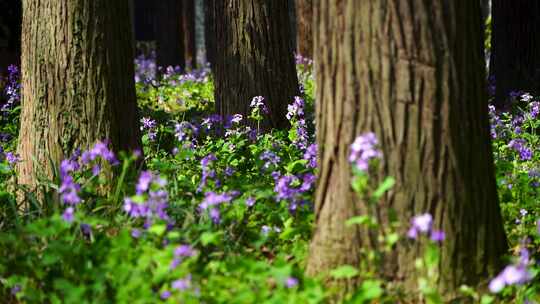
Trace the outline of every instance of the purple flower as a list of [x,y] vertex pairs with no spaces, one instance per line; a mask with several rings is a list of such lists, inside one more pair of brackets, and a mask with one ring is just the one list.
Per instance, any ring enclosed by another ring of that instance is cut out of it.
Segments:
[[232,118],[231,119],[231,123],[235,123],[237,124],[241,122],[243,118],[241,114],[234,114]]
[[233,175],[235,171],[233,167],[229,166],[227,166],[224,173],[225,173],[225,175],[230,177],[231,176]]
[[[130,216],[134,218],[142,217],[149,221],[155,218],[163,220],[170,220],[166,210],[168,207],[168,195],[167,191],[163,189],[166,185],[166,181],[158,176],[149,171],[143,171],[140,175],[136,188],[136,192],[139,197],[136,200],[132,198],[128,197],[124,199],[124,204],[123,209]],[[141,203],[141,198],[144,200]]]
[[63,215],[62,214],[62,218],[65,222],[69,223],[73,222],[74,218],[74,211],[75,211],[73,207],[69,207],[65,209]]
[[281,160],[279,156],[278,156],[273,152],[269,150],[265,150],[259,157],[259,159],[265,162],[263,166],[263,169],[267,170],[272,166],[277,166]]
[[187,275],[185,278],[179,279],[172,282],[172,289],[183,291],[187,289],[191,286],[191,275]]
[[209,214],[211,219],[214,224],[219,224],[220,222],[220,213],[218,208],[212,208],[211,210],[210,208]]
[[11,152],[6,152],[5,155],[6,159],[10,165],[13,165],[21,161],[21,158],[17,155]]
[[139,229],[135,228],[134,227],[131,231],[131,236],[134,238],[139,238],[142,234],[142,233]]
[[250,107],[254,110],[262,110],[263,113],[268,113],[268,110],[264,102],[264,97],[260,96],[254,96],[250,104]]
[[529,93],[525,93],[521,95],[521,100],[525,102],[528,102],[533,99],[533,96]]
[[[424,214],[418,215],[414,217],[411,221],[411,226],[407,232],[407,236],[412,239],[416,239],[419,233],[427,233],[431,230],[433,219],[431,215],[432,214],[426,213]],[[441,233],[437,233],[434,237],[441,237]]]
[[141,120],[142,126],[141,125],[141,130],[148,129],[152,129],[156,127],[157,125],[156,121],[152,119],[147,117],[143,117]]
[[90,237],[92,233],[92,229],[90,225],[85,223],[81,223],[80,226],[81,231],[85,236]]
[[532,275],[527,268],[527,266],[530,262],[529,257],[529,253],[526,247],[522,247],[520,251],[520,256],[518,262],[514,265],[510,265],[506,266],[504,270],[500,273],[492,280],[488,286],[491,292],[496,293],[500,292],[504,287],[516,284],[524,284],[532,279]]
[[14,296],[22,290],[22,288],[20,284],[16,284],[16,285],[12,287],[10,292],[12,296]]
[[540,103],[536,101],[531,103],[530,104],[530,112],[531,118],[536,119],[540,113]]
[[436,230],[435,230],[431,232],[431,236],[430,237],[433,242],[437,242],[439,243],[445,240],[445,235],[444,231]]
[[172,295],[170,291],[166,290],[165,289],[162,293],[161,291],[160,297],[162,300],[166,300],[167,299]]
[[317,144],[313,144],[309,145],[304,154],[303,159],[308,161],[308,166],[312,168],[316,168],[317,166]]
[[154,175],[149,171],[142,171],[140,175],[136,186],[136,190],[137,194],[141,194],[145,192],[149,189],[151,183],[154,179]]
[[355,165],[358,169],[366,172],[369,166],[369,162],[373,159],[379,159],[382,157],[382,153],[374,147],[378,144],[378,141],[375,134],[371,132],[365,133],[356,138],[350,148],[351,150],[349,157],[349,161]]
[[182,244],[182,245],[176,247],[174,251],[174,256],[177,257],[190,257],[194,255],[194,251],[192,247],[191,246],[186,244]]
[[300,97],[296,96],[294,97],[294,101],[293,103],[288,105],[288,112],[285,117],[289,120],[300,118],[304,116],[304,107],[305,103],[303,99]]
[[520,155],[521,160],[528,160],[532,159],[532,151],[526,146],[527,142],[523,139],[514,139],[509,142],[508,147],[519,153]]
[[67,174],[62,178],[62,182],[61,185],[59,189],[59,193],[61,194],[61,198],[64,203],[72,206],[77,204],[81,202],[81,198],[78,196],[78,192],[80,189],[80,185],[74,182],[73,177]]
[[266,236],[267,235],[268,235],[271,230],[271,228],[269,226],[265,225],[264,224],[261,228],[261,230],[262,234]]
[[226,193],[220,193],[220,194],[210,191],[205,194],[205,197],[203,201],[199,205],[199,209],[201,210],[205,210],[209,208],[210,207],[218,205],[222,203],[226,203],[230,202],[233,198],[234,197],[230,194]]
[[293,288],[297,286],[299,282],[297,281],[299,280],[293,277],[288,277],[286,280],[285,284],[287,288]]
[[255,202],[256,204],[256,199],[252,197],[248,197],[245,202],[248,207],[250,207],[254,206]]

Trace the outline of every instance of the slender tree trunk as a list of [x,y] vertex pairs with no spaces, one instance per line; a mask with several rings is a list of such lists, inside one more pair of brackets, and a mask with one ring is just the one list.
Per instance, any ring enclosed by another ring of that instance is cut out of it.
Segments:
[[[351,190],[351,167],[348,160],[350,145],[357,136],[367,131],[376,132],[385,158],[379,172],[372,173],[373,181],[380,181],[385,175],[396,178],[396,185],[378,204],[376,217],[383,227],[387,227],[392,209],[402,225],[400,231],[403,236],[413,215],[428,212],[433,215],[436,229],[445,230],[447,237],[441,246],[438,286],[446,296],[453,297],[461,284],[476,286],[500,268],[500,256],[506,252],[506,242],[498,203],[488,122],[480,6],[478,1],[375,0],[371,1],[343,0],[320,0],[315,7],[315,48],[317,136],[320,164],[315,206],[316,222],[307,269],[309,274],[318,274],[344,264],[359,265],[364,248],[377,248],[370,231],[363,227],[346,227],[343,222],[354,216],[368,214],[366,203]],[[397,244],[393,254],[384,257],[384,267],[378,270],[381,275],[410,290],[414,290],[418,274],[414,262],[421,254],[424,243],[404,239]],[[338,282],[343,293],[353,290],[357,281]]]
[[313,23],[313,0],[296,0],[297,32],[297,50],[298,54],[308,58],[313,58],[313,35],[312,31]]
[[184,42],[185,48],[185,59],[188,66],[195,67],[197,62],[196,61],[196,48],[195,21],[195,9],[194,0],[184,0],[183,3],[182,17]]
[[182,27],[182,21],[183,1],[173,0],[160,0],[156,2],[156,55],[157,65],[163,67],[171,66],[175,67],[178,66],[183,69],[185,68],[185,50],[184,37]]
[[141,145],[134,83],[133,50],[128,0],[95,0],[91,1],[75,0],[23,0],[22,56],[22,108],[18,152],[23,160],[18,165],[18,182],[35,190],[38,175],[43,174],[50,178],[53,171],[51,160],[57,165],[77,148],[86,149],[99,140],[110,139],[114,151],[139,149]]
[[273,127],[281,128],[288,125],[286,118],[287,104],[292,102],[294,96],[299,94],[293,52],[291,48],[290,37],[289,0],[268,1],[248,0],[225,0],[214,2],[214,8],[216,39],[220,49],[216,54],[214,73],[215,79],[215,97],[217,110],[222,115],[230,115],[238,113],[247,117],[250,112],[250,101],[255,96],[264,96],[270,112],[263,123],[262,129]]
[[205,0],[204,5],[204,11],[205,15],[204,19],[205,41],[205,46],[206,60],[213,68],[215,64],[216,42],[215,30],[214,5],[214,0]]
[[496,104],[500,107],[507,107],[506,101],[511,91],[523,90],[536,94],[540,94],[540,31],[540,1],[516,1],[492,0],[492,47],[490,67],[490,75],[494,78],[496,87],[495,94]]

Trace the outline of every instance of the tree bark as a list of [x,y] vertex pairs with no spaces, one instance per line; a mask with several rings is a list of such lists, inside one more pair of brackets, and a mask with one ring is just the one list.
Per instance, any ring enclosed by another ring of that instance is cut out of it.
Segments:
[[204,20],[205,42],[206,61],[213,67],[215,63],[216,41],[215,32],[214,4],[214,0],[205,0],[204,5],[204,14],[205,12]]
[[538,30],[540,26],[540,1],[514,1],[492,0],[492,45],[490,68],[490,73],[495,82],[495,102],[498,107],[508,107],[506,101],[512,91],[524,90],[534,94],[540,94],[540,34]]
[[185,68],[185,48],[182,21],[183,1],[173,0],[160,0],[156,2],[156,57],[157,65],[164,68],[170,66],[174,67],[178,66],[183,69]]
[[18,183],[36,189],[38,175],[44,174],[51,179],[53,171],[52,159],[56,167],[62,159],[70,156],[76,148],[87,149],[97,141],[109,139],[115,151],[141,149],[139,123],[134,84],[133,48],[128,4],[127,0],[110,1],[106,0],[45,0],[39,1],[23,0],[22,45],[22,108],[18,152],[23,160],[18,165]]
[[192,67],[196,67],[196,51],[195,18],[195,9],[194,0],[184,0],[182,5],[183,5],[182,13],[183,13],[182,19],[183,27],[183,31],[185,50],[185,59],[188,66]]
[[[348,160],[350,145],[357,136],[367,131],[375,131],[385,158],[378,172],[372,172],[371,178],[375,184],[385,176],[395,177],[396,185],[378,204],[376,217],[383,227],[387,227],[393,210],[401,224],[400,233],[404,236],[412,216],[427,212],[433,215],[436,229],[444,230],[447,236],[442,245],[438,284],[440,291],[448,297],[455,295],[461,284],[476,286],[500,268],[500,258],[507,250],[498,202],[488,122],[481,12],[478,1],[375,0],[371,1],[341,0],[320,0],[315,7],[315,50],[317,136],[320,164],[315,206],[316,226],[311,244],[307,270],[308,274],[318,274],[344,264],[359,265],[364,248],[377,248],[376,238],[364,227],[345,227],[345,221],[354,216],[368,214],[366,203],[351,190],[351,166]],[[421,256],[425,243],[402,239],[389,256],[385,256],[380,275],[409,290],[415,290],[418,276],[414,261]],[[341,286],[342,294],[352,290],[358,281],[332,282]]]
[[264,96],[270,113],[266,115],[262,125],[263,130],[272,127],[282,128],[288,125],[286,118],[287,106],[299,92],[292,47],[290,41],[289,0],[268,1],[248,0],[226,0],[214,2],[215,34],[219,51],[215,53],[215,65],[214,72],[216,109],[222,115],[241,114],[245,117],[249,116],[251,99],[255,96]]
[[313,0],[296,0],[297,31],[297,52],[304,57],[313,58],[313,35],[312,31],[313,23]]

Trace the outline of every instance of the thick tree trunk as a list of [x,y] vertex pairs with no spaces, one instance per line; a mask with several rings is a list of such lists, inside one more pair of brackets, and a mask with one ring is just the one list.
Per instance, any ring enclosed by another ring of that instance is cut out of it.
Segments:
[[195,9],[194,0],[183,0],[183,7],[182,11],[183,15],[182,17],[183,31],[185,50],[185,59],[187,64],[192,67],[196,66],[196,48],[195,21]]
[[185,68],[185,52],[184,37],[182,27],[182,21],[183,1],[173,0],[160,0],[156,2],[156,57],[157,65],[163,67],[173,66],[174,67],[178,66],[183,69]]
[[[394,176],[396,184],[377,206],[378,220],[383,227],[388,224],[389,210],[396,210],[403,236],[413,215],[428,212],[433,215],[436,228],[446,231],[447,238],[442,247],[438,286],[450,298],[461,284],[476,285],[499,269],[501,256],[506,252],[506,241],[498,204],[488,122],[480,4],[476,1],[377,0],[373,1],[339,0],[321,0],[315,7],[315,48],[317,137],[320,163],[318,185],[316,193],[316,227],[311,245],[307,271],[311,274],[318,274],[343,264],[358,265],[362,256],[361,249],[375,248],[376,243],[364,227],[346,227],[343,222],[354,216],[368,214],[366,204],[357,197],[351,188],[351,167],[348,160],[350,145],[359,134],[373,130],[379,138],[384,157],[380,172],[373,173],[372,178],[379,181],[383,176]],[[414,260],[421,255],[423,244],[404,239],[398,243],[392,255],[385,257],[381,275],[412,290],[417,278]],[[351,291],[357,281],[340,282],[343,292]]]
[[216,42],[215,29],[214,6],[214,0],[205,0],[204,5],[204,20],[205,42],[205,48],[206,60],[213,68],[215,64]]
[[492,0],[492,46],[490,68],[490,75],[494,78],[496,87],[495,96],[496,104],[500,107],[506,107],[509,94],[513,91],[523,90],[536,94],[540,94],[540,31],[540,1],[527,1],[523,0],[517,1]]
[[214,9],[216,40],[220,48],[216,55],[214,72],[215,80],[215,99],[218,112],[223,115],[241,114],[247,117],[250,112],[250,102],[253,97],[259,95],[264,96],[270,112],[263,122],[263,129],[274,127],[282,128],[287,126],[287,121],[285,117],[287,110],[287,104],[292,102],[295,95],[299,94],[297,78],[292,47],[290,41],[289,0],[266,1],[252,0],[225,0],[214,2]]
[[75,0],[23,0],[22,61],[22,108],[18,152],[23,160],[18,166],[18,182],[35,190],[38,175],[43,173],[50,178],[53,171],[51,160],[57,165],[77,148],[86,149],[99,140],[110,139],[114,151],[139,149],[141,145],[134,83],[133,48],[128,4],[128,0],[95,0],[91,1]]
[[313,23],[313,0],[296,0],[296,7],[297,29],[297,50],[298,54],[308,58],[313,58],[313,35],[312,31]]

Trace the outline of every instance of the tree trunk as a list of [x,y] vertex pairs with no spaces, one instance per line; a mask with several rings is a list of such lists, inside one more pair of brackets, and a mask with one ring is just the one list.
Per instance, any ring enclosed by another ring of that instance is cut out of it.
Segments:
[[164,68],[170,66],[174,67],[178,66],[183,69],[185,68],[185,52],[184,37],[182,27],[182,17],[183,1],[173,0],[160,0],[156,2],[156,57],[157,65]]
[[288,125],[286,118],[287,104],[292,102],[295,95],[299,94],[297,78],[292,47],[290,43],[290,37],[289,0],[268,1],[248,0],[225,0],[214,2],[214,8],[216,39],[220,49],[216,53],[214,73],[215,79],[215,92],[216,108],[221,115],[241,114],[245,117],[249,116],[250,110],[249,106],[253,97],[259,95],[264,97],[270,113],[266,115],[262,125],[263,130],[272,127],[282,128]]
[[87,1],[79,0],[23,0],[22,57],[22,108],[18,152],[23,160],[18,165],[18,182],[35,190],[37,183],[37,176],[43,173],[48,177],[52,177],[53,167],[49,160],[58,165],[63,158],[69,157],[76,148],[86,149],[99,140],[109,139],[114,150],[132,151],[141,147],[134,81],[133,48],[128,4],[127,0],[118,1],[100,0]]
[[[311,244],[307,273],[318,274],[344,264],[359,265],[364,248],[377,248],[370,232],[363,227],[345,227],[344,222],[351,217],[368,214],[366,204],[351,189],[351,167],[348,160],[350,145],[359,134],[372,130],[378,136],[384,157],[380,170],[371,174],[373,181],[379,181],[385,176],[393,176],[397,183],[378,205],[376,217],[383,227],[387,227],[392,209],[396,212],[404,236],[413,215],[428,212],[433,215],[436,229],[445,230],[447,237],[441,248],[438,287],[448,297],[453,297],[462,283],[475,286],[499,269],[501,256],[506,252],[506,242],[498,202],[489,132],[480,6],[478,1],[376,0],[372,1],[340,0],[321,0],[315,7],[315,50],[317,136],[320,164],[315,206],[316,226]],[[381,275],[410,290],[414,290],[418,274],[413,263],[424,248],[424,243],[402,239],[390,255],[385,257]],[[341,285],[343,293],[352,290],[357,281],[332,282]]]
[[313,58],[313,35],[312,31],[313,23],[313,0],[296,0],[297,32],[297,52],[304,57]]
[[182,13],[183,13],[182,19],[183,27],[183,31],[185,50],[185,59],[188,66],[192,67],[196,67],[196,55],[195,16],[195,9],[194,0],[184,0],[182,5],[183,5]]
[[204,5],[204,21],[205,41],[205,45],[206,61],[211,64],[212,70],[215,64],[216,42],[215,30],[214,5],[214,0],[205,0]]
[[492,0],[492,47],[490,67],[490,75],[494,78],[496,87],[495,92],[495,100],[498,107],[508,107],[506,101],[511,91],[523,90],[536,94],[540,94],[540,34],[538,30],[540,26],[540,1],[516,1]]

